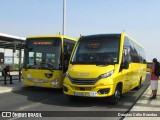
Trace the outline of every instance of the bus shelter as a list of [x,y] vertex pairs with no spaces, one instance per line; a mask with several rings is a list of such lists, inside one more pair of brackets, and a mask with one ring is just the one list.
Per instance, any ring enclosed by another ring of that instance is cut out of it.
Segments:
[[[18,58],[19,60],[18,59],[19,63],[19,70],[18,68],[19,74],[19,82],[21,79],[21,67],[22,59],[21,61],[22,54],[22,50],[23,50],[26,38],[15,36],[10,35],[6,34],[0,33],[0,48],[3,48],[5,51],[5,49],[9,49],[13,50],[13,55],[12,53],[13,57],[14,60],[14,54],[17,49],[19,52]],[[0,60],[2,64],[4,61],[4,60]]]

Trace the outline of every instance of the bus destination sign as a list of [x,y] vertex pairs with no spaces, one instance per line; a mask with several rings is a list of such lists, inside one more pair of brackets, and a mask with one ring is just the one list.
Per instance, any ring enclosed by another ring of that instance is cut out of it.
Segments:
[[34,45],[51,45],[53,43],[51,42],[33,42]]

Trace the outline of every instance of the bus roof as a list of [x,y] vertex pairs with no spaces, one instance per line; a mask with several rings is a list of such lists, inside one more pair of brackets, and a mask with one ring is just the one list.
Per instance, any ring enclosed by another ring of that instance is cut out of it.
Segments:
[[116,36],[116,35],[119,36],[121,34],[92,34],[94,35],[80,36],[82,37],[86,37],[90,38],[94,37],[92,38],[96,37],[100,37],[113,36],[113,35]]
[[121,36],[126,36],[132,40],[134,42],[140,46],[140,47],[145,48],[137,42],[131,37],[124,32],[123,33],[119,33],[105,34],[96,34],[92,35],[82,36],[80,37],[90,37],[88,38],[97,37],[106,37],[109,36],[107,37],[112,36],[114,35],[115,37],[117,35],[118,36],[123,35]]
[[136,41],[131,37],[125,33],[122,33],[122,35],[126,36],[131,39],[131,40],[137,44],[141,47],[144,48],[143,46]]
[[30,38],[65,38],[75,41],[77,41],[77,39],[66,36],[62,35],[42,35],[40,36],[31,36],[27,37],[27,39]]

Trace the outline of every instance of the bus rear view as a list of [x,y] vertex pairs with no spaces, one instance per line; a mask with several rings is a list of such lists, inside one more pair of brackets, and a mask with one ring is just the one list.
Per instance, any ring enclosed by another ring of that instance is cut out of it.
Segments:
[[[145,57],[143,53],[143,48],[133,41],[128,38],[126,34],[108,34],[100,35],[82,36],[77,43],[71,58],[69,68],[66,75],[64,82],[64,93],[70,97],[80,96],[87,97],[110,97],[113,104],[116,104],[120,98],[121,94],[122,94],[134,88],[139,86],[145,79],[146,70]],[[136,48],[137,56],[132,56],[131,51],[132,47]],[[139,60],[137,61],[131,61],[136,58]]]

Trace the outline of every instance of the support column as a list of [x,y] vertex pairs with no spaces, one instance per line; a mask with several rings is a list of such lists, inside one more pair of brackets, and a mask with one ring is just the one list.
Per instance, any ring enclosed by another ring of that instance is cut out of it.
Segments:
[[19,52],[19,83],[21,80],[21,55],[22,57],[21,51],[22,49],[20,47]]

